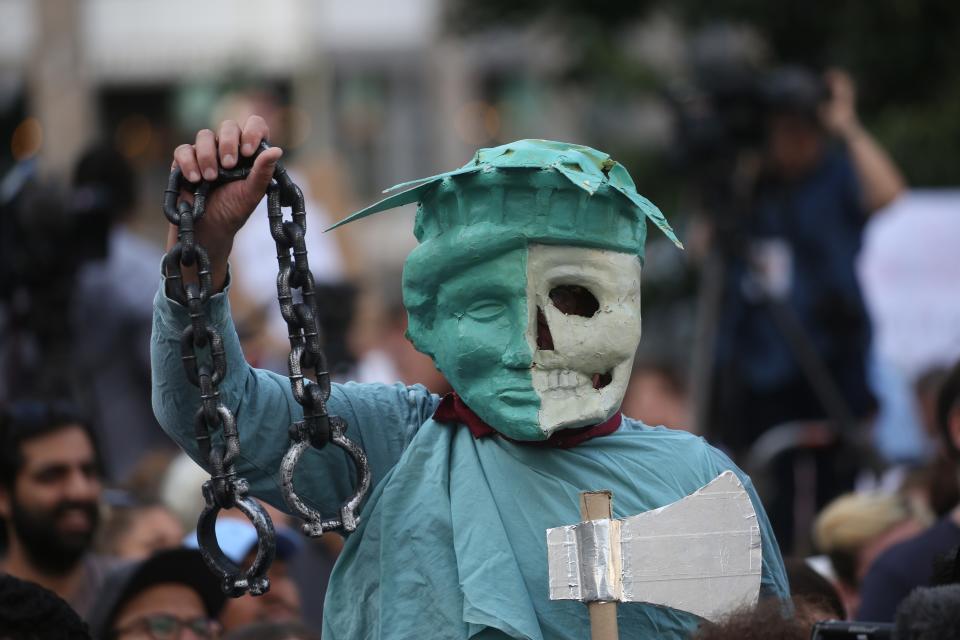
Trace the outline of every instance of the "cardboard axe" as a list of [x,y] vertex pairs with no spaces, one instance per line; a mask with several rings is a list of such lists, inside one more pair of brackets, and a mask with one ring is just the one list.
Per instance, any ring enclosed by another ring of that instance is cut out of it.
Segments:
[[584,522],[547,530],[550,598],[576,600],[587,603],[590,609],[593,640],[617,639],[616,602],[641,602],[683,610],[712,621],[739,607],[755,605],[758,599],[762,561],[761,539],[755,511],[749,496],[736,475],[728,470],[694,493],[666,506],[622,519],[611,519],[609,492],[587,492],[581,495],[581,512]]

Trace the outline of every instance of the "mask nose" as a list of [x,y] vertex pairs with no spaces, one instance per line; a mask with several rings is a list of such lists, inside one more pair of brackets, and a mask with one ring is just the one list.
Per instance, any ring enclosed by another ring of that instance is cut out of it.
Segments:
[[501,358],[503,365],[510,369],[528,369],[532,367],[533,361],[531,350],[527,342],[526,336],[524,332],[516,332],[511,338]]
[[503,364],[508,368],[515,369],[529,369],[532,365],[532,359],[525,344],[523,350],[515,349],[508,349],[504,354],[502,360]]

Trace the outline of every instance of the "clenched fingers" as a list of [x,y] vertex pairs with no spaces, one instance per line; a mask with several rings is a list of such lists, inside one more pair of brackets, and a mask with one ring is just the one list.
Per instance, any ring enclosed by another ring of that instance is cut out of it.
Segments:
[[201,178],[200,170],[193,145],[189,144],[183,144],[174,149],[174,164],[179,167],[183,175],[191,182],[199,182]]
[[241,132],[239,124],[233,120],[225,120],[220,127],[218,137],[218,144],[220,164],[227,169],[231,169],[236,166],[238,157]]
[[269,129],[265,121],[261,116],[253,115],[247,119],[241,134],[241,152],[243,156],[248,157],[253,155],[256,151],[261,141],[269,137]]
[[210,181],[214,181],[218,177],[219,165],[217,154],[217,149],[215,135],[210,129],[203,129],[197,133],[195,145],[195,151],[200,170],[205,180]]

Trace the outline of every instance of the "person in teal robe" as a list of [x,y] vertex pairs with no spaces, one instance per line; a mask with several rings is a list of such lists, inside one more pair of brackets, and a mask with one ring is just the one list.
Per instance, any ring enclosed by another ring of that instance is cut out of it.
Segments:
[[[324,608],[323,637],[328,640],[450,638],[585,639],[590,633],[587,607],[577,601],[550,601],[545,529],[579,521],[579,493],[588,490],[612,490],[614,517],[625,517],[669,504],[697,490],[728,468],[738,474],[754,503],[762,540],[761,597],[789,598],[782,559],[761,504],[748,478],[721,452],[688,432],[650,426],[619,414],[624,375],[633,359],[619,352],[639,339],[639,273],[648,218],[675,240],[662,214],[638,193],[623,167],[589,147],[544,141],[523,141],[480,151],[464,168],[401,187],[408,188],[353,216],[359,218],[408,202],[419,202],[415,232],[420,243],[405,264],[404,297],[410,316],[409,336],[417,348],[431,355],[457,394],[441,399],[420,386],[335,383],[327,409],[348,423],[347,435],[366,452],[372,474],[372,489],[331,576]],[[224,291],[212,296],[207,313],[224,338],[228,373],[219,387],[222,400],[237,416],[241,450],[235,469],[250,482],[250,493],[282,509],[280,462],[289,445],[288,426],[303,417],[286,378],[245,363]],[[201,465],[192,425],[200,396],[183,374],[179,352],[180,334],[190,321],[185,309],[165,296],[162,287],[156,298],[152,345],[154,410],[162,427]],[[353,469],[342,449],[330,446],[305,453],[294,479],[299,495],[310,507],[332,515],[352,492]],[[617,610],[622,638],[684,638],[700,624],[692,613],[645,604],[621,604]],[[587,327],[573,347],[587,354],[596,339],[596,365],[557,364],[567,339],[558,326]],[[556,291],[579,295],[590,289],[596,307],[585,310],[552,295]],[[636,267],[636,300],[610,283]],[[585,251],[595,270],[569,263],[567,247]],[[625,325],[591,333],[589,318]],[[557,309],[581,317],[561,326]],[[191,158],[177,157],[186,174]],[[562,375],[541,372],[551,363]]]

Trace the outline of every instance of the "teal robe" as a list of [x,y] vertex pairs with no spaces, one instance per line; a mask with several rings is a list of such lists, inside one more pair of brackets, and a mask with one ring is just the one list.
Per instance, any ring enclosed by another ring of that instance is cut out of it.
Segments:
[[[528,447],[495,436],[476,440],[465,425],[442,424],[430,419],[440,399],[419,386],[346,383],[333,387],[328,410],[349,422],[348,436],[366,450],[374,483],[363,507],[359,529],[349,537],[332,574],[325,603],[323,636],[326,640],[513,638],[534,640],[585,639],[590,636],[587,606],[575,601],[549,600],[545,529],[579,521],[578,493],[585,490],[611,489],[615,518],[658,508],[688,495],[728,468],[736,472],[752,498],[761,530],[763,557],[761,595],[788,598],[788,587],[780,554],[765,514],[749,479],[723,454],[697,436],[625,418],[619,430],[569,449]],[[220,385],[221,399],[236,414],[242,451],[235,467],[250,482],[251,493],[282,509],[278,465],[288,446],[287,427],[303,413],[294,401],[287,378],[248,366],[243,357],[224,293],[211,297],[210,319],[224,337],[229,373]],[[199,406],[199,391],[186,380],[179,357],[179,335],[189,321],[184,308],[162,296],[156,298],[152,345],[154,410],[163,429],[201,465],[193,435],[193,416]],[[295,477],[298,494],[309,504],[329,516],[352,491],[352,467],[339,447],[307,451]],[[646,604],[621,604],[618,611],[621,638],[684,638],[699,625],[696,615]]]

